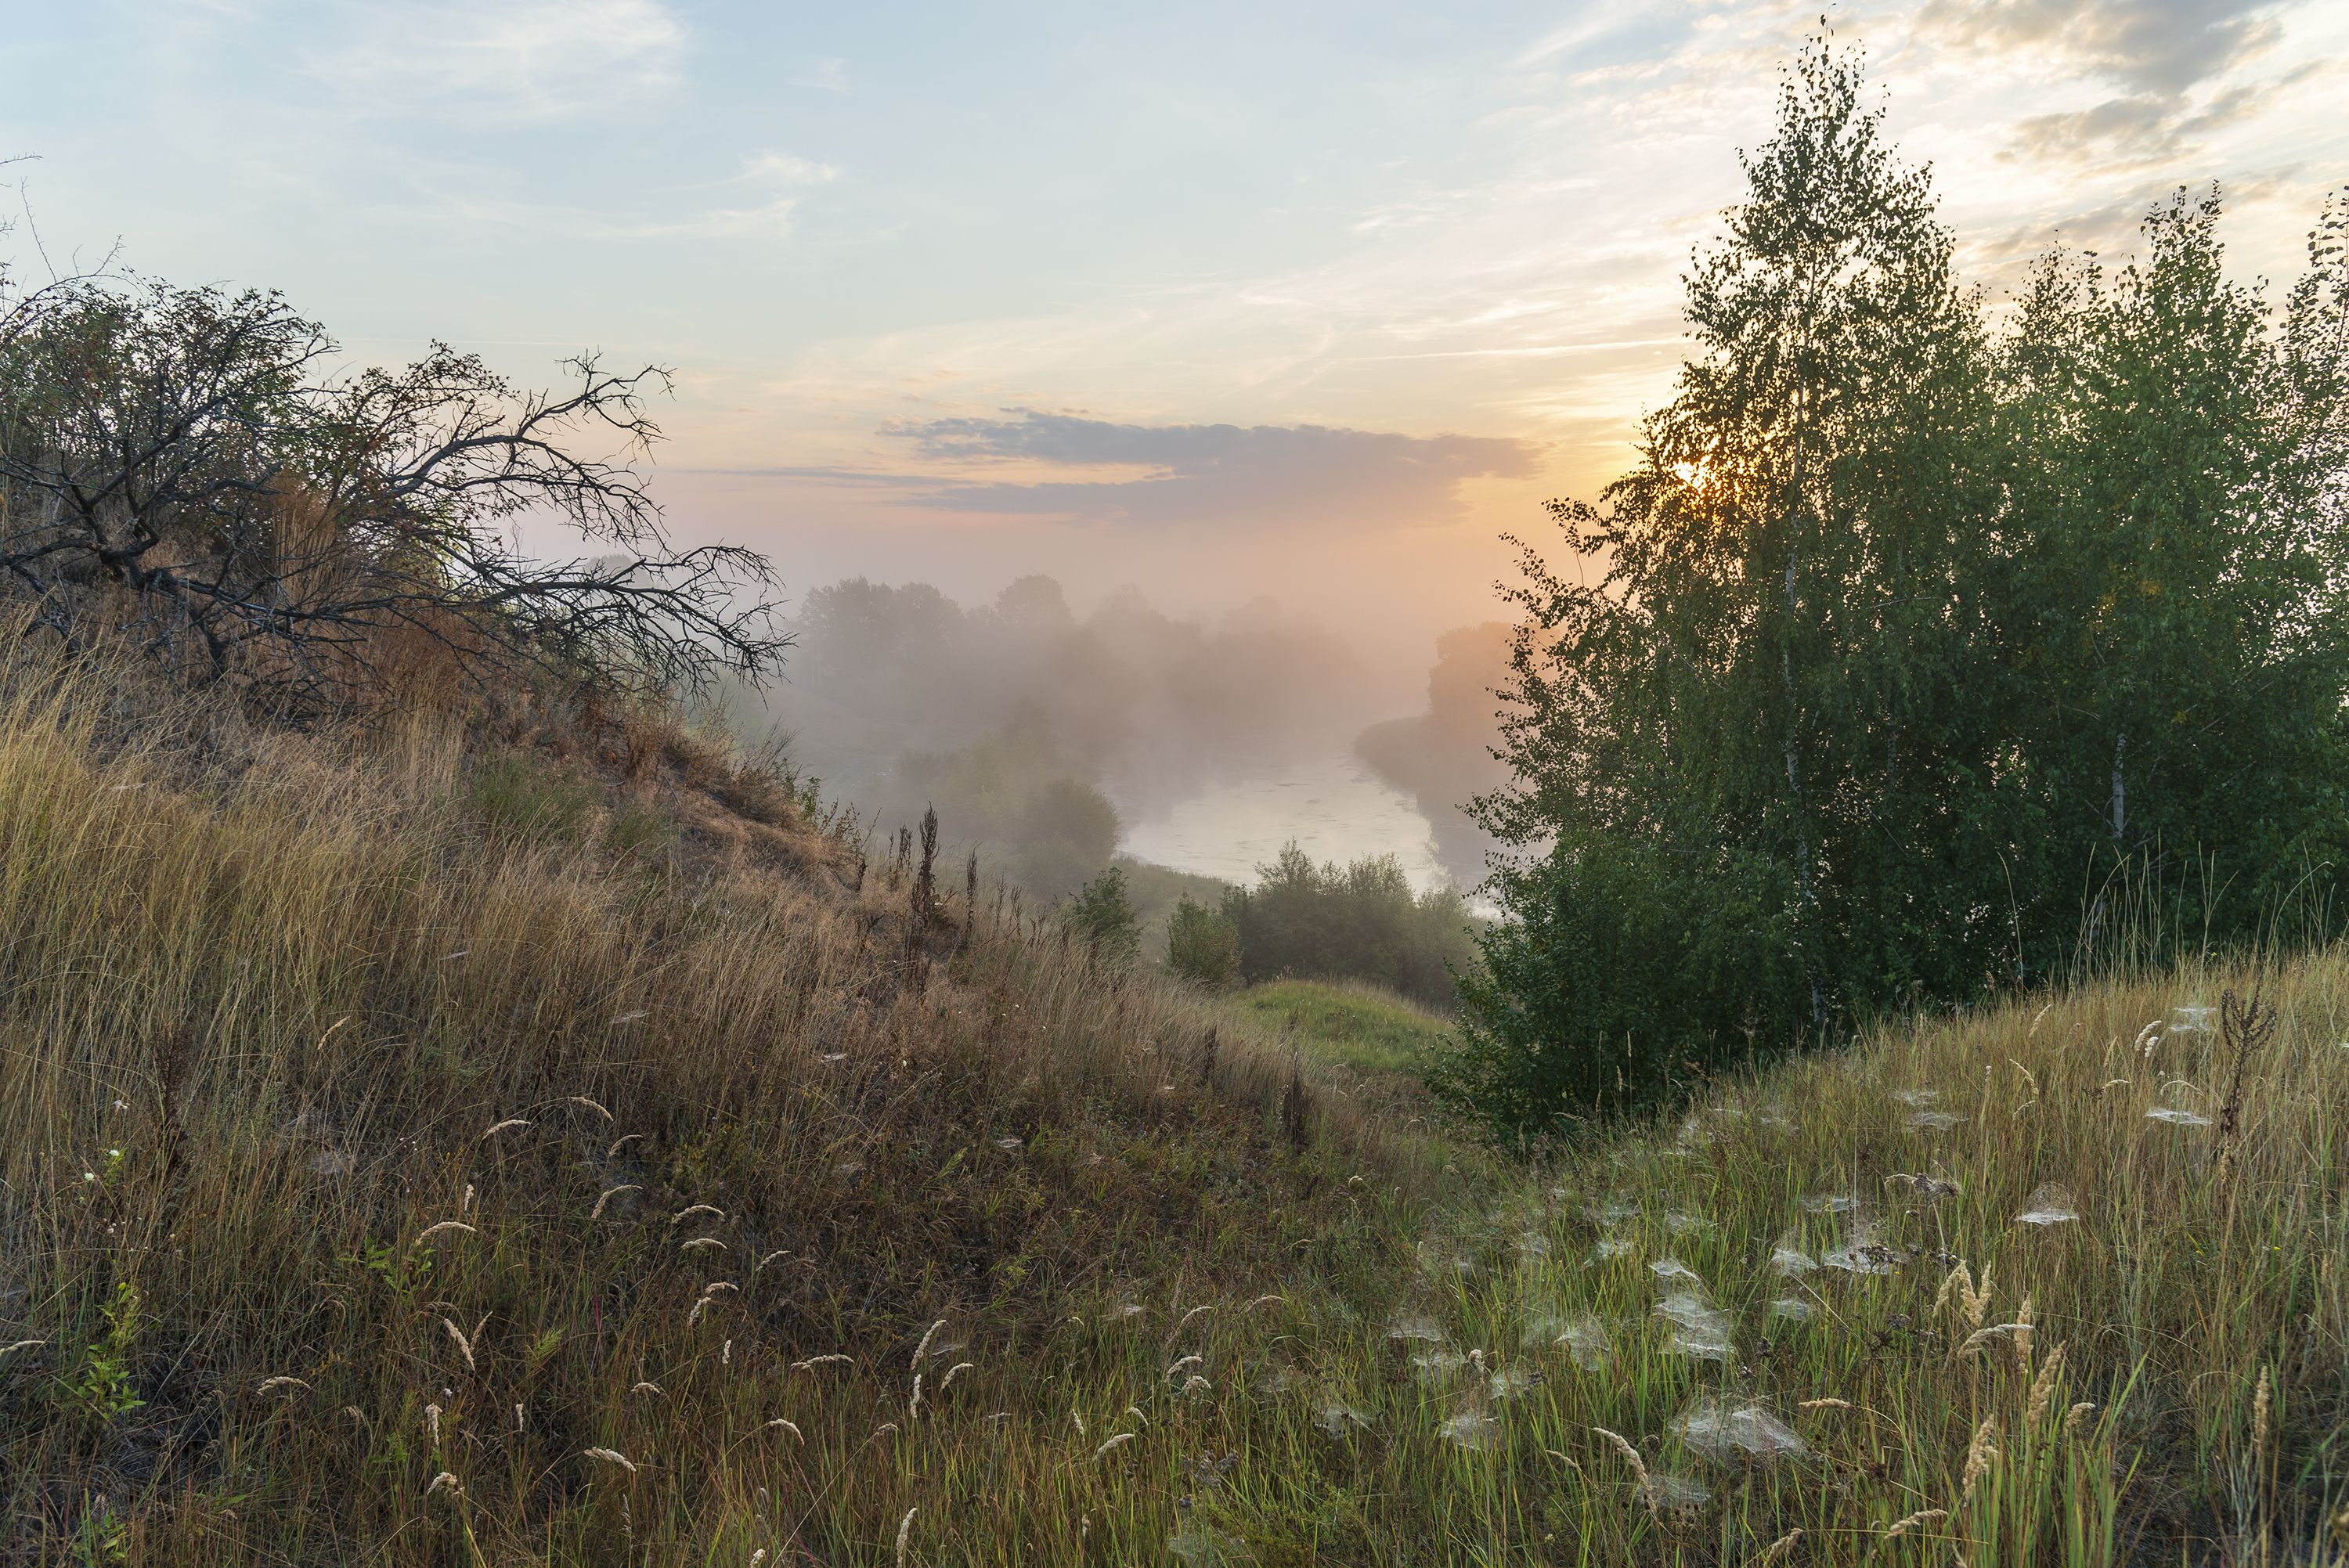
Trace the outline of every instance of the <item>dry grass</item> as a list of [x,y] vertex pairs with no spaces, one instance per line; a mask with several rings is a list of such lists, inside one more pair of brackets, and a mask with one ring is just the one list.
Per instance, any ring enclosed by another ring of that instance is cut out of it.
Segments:
[[[1352,1550],[1379,1559],[1382,1541],[1443,1538],[1489,1561],[1747,1561],[1799,1532],[1802,1561],[2105,1563],[2133,1561],[2311,1563],[2349,1562],[2349,1318],[2343,1275],[2349,1247],[2349,962],[2325,954],[2274,968],[2183,973],[1900,1031],[1721,1090],[1691,1116],[1584,1150],[1515,1199],[1432,1230],[1389,1345],[1328,1338],[1295,1361],[1299,1380],[1364,1423],[1348,1462],[1334,1463],[1299,1430],[1299,1451],[1317,1458],[1228,1512],[1234,1535],[1288,1538],[1338,1491],[1379,1499]],[[2226,990],[2264,995],[2280,1012],[2273,1038],[2237,1051],[2216,1010]],[[2226,1089],[2247,1054],[2243,1090],[2230,1117]]]
[[[173,1563],[2057,1563],[2343,1561],[2349,961],[2136,981],[1898,1033],[1721,1091],[1686,1123],[1626,1130],[1534,1179],[1435,1173],[1340,1097],[1312,1090],[1306,1147],[1292,1147],[1291,1057],[1272,1036],[1007,924],[913,923],[907,889],[675,738],[636,736],[582,813],[484,815],[475,755],[429,728],[372,744],[212,735],[198,712],[125,745],[92,682],[18,656],[0,678],[0,899],[8,934],[0,1077],[0,1560]],[[2274,1038],[2251,1054],[2192,1024],[2230,986],[2281,1008]],[[598,827],[633,800],[677,826],[657,854]]]
[[[673,855],[620,853],[568,815],[554,839],[479,815],[464,748],[426,729],[360,751],[330,739],[232,737],[200,710],[142,722],[143,745],[106,735],[97,672],[60,673],[22,655],[0,678],[0,898],[9,942],[0,1037],[0,1344],[22,1341],[0,1366],[0,1558],[210,1562],[743,1560],[886,1552],[909,1506],[921,1505],[908,1553],[934,1557],[938,1532],[974,1531],[1006,1559],[1043,1551],[1098,1501],[1102,1475],[1059,1462],[1084,1386],[1163,1366],[1154,1334],[1204,1297],[1259,1292],[1276,1269],[1371,1231],[1382,1190],[1344,1183],[1374,1131],[1292,1152],[1278,1123],[1287,1070],[1174,991],[1095,973],[1081,952],[999,925],[909,931],[904,895],[802,828],[740,820],[708,791],[679,786],[661,809],[684,829]],[[1225,1033],[1211,1075],[1194,1060],[1210,1022]]]

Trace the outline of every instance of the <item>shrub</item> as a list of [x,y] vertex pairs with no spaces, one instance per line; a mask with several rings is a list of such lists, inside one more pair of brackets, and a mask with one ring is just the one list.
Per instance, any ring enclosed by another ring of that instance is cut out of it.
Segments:
[[1241,975],[1250,984],[1281,976],[1368,979],[1426,1003],[1448,1006],[1454,999],[1453,973],[1474,964],[1473,919],[1461,894],[1447,886],[1417,894],[1392,855],[1367,857],[1342,868],[1334,862],[1318,866],[1292,842],[1273,863],[1257,867],[1258,884],[1226,894],[1223,913],[1237,934]]
[[1455,1043],[1433,1059],[1426,1078],[1438,1096],[1507,1137],[1520,1138],[1582,1115],[1635,1110],[1660,1103],[1681,1087],[1746,1053],[1761,1021],[1793,1016],[1802,1001],[1802,973],[1785,926],[1790,900],[1782,871],[1757,858],[1719,867],[1674,867],[1659,854],[1600,842],[1557,846],[1545,862],[1504,874],[1501,893],[1515,917],[1482,936],[1482,965],[1464,970],[1458,987],[1461,1022]]
[[1218,913],[1183,895],[1169,920],[1167,930],[1167,965],[1174,973],[1203,985],[1218,986],[1229,984],[1240,971],[1239,933],[1232,922]]
[[1019,883],[1039,897],[1056,897],[1096,879],[1113,852],[1121,830],[1116,810],[1098,788],[1076,777],[1059,777],[1038,786],[1012,818],[1011,860]]
[[1130,961],[1139,951],[1139,925],[1127,896],[1124,872],[1114,864],[1090,882],[1061,906],[1061,919],[1068,928],[1082,937],[1098,958],[1117,963]]

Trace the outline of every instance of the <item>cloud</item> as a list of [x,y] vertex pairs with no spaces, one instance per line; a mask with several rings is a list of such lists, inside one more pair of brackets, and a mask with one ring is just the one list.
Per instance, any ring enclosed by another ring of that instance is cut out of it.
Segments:
[[1918,17],[1920,31],[1948,44],[2002,53],[2026,49],[2064,57],[2082,71],[2115,81],[2139,97],[2174,102],[2198,84],[2219,77],[2267,49],[2281,36],[2281,26],[2259,0],[1930,0]]
[[781,152],[763,151],[742,159],[732,175],[641,191],[636,199],[593,206],[519,197],[503,171],[468,163],[419,158],[401,160],[374,206],[378,215],[415,227],[453,233],[504,232],[593,241],[654,241],[676,238],[789,237],[796,211],[809,191],[843,178],[836,166]]
[[311,74],[340,95],[347,111],[446,116],[468,120],[540,121],[603,114],[657,96],[676,84],[686,29],[660,0],[529,0],[502,5],[429,0],[420,4],[369,5],[358,35],[345,46],[315,55],[306,62]]
[[[1970,268],[2012,281],[2020,267],[2058,249],[2075,253],[2092,253],[2115,264],[2137,254],[2148,214],[2162,206],[2178,189],[2172,181],[2156,179],[2122,197],[2060,210],[1977,238],[1967,247]],[[2304,192],[2299,165],[2288,164],[2238,171],[2221,183],[2226,208],[2231,214],[2260,207],[2290,206],[2297,219],[2297,201]]]
[[840,179],[838,167],[784,153],[763,151],[743,160],[741,170],[719,187],[739,194],[681,220],[627,222],[613,231],[627,237],[706,236],[716,237],[761,233],[771,236],[788,235],[793,214],[805,190]]
[[2273,47],[2283,34],[2272,6],[2254,0],[1930,0],[1918,15],[1917,35],[1931,44],[1990,54],[2024,57],[2122,90],[2085,108],[2030,116],[2016,122],[2002,160],[2123,166],[2171,160],[2203,136],[2252,117],[2283,83],[2220,85],[2225,78]]
[[[1524,479],[1537,471],[1533,448],[1516,439],[1449,435],[1425,437],[1311,426],[1129,425],[1070,415],[1011,408],[1009,418],[950,418],[888,427],[885,433],[910,441],[924,459],[970,471],[932,485],[917,503],[947,511],[1061,519],[1154,530],[1167,528],[1323,530],[1369,533],[1444,523],[1460,514],[1457,489],[1467,480],[1488,478]],[[1085,478],[1023,477],[1040,468],[1093,470]],[[987,479],[987,469],[1024,469],[1022,478]]]
[[2003,159],[2050,158],[2080,162],[2149,162],[2171,159],[2201,135],[2252,116],[2272,89],[2263,85],[2245,85],[2220,93],[2197,108],[2178,100],[2150,94],[2112,98],[2085,109],[2028,117],[2015,123],[2012,144],[2000,156]]

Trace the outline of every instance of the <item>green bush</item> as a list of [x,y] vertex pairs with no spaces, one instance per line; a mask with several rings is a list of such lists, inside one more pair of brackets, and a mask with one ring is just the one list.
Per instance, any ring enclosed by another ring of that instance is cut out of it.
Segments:
[[1460,1023],[1454,1043],[1433,1057],[1425,1078],[1436,1095],[1508,1136],[1537,1134],[1567,1119],[1646,1109],[1749,1050],[1756,1027],[1798,1013],[1804,979],[1785,913],[1793,901],[1783,870],[1757,858],[1702,868],[1674,866],[1657,855],[1605,841],[1558,847],[1540,864],[1504,874],[1501,894],[1515,918],[1492,928],[1482,941],[1482,966],[1463,970]]
[[1084,940],[1096,956],[1110,963],[1130,962],[1139,952],[1139,924],[1128,898],[1123,869],[1114,864],[1090,882],[1061,906],[1061,917],[1066,927]]
[[1226,893],[1222,913],[1238,935],[1240,974],[1250,984],[1279,977],[1365,979],[1431,1005],[1449,1006],[1454,999],[1454,972],[1475,964],[1474,920],[1461,894],[1447,887],[1416,894],[1393,855],[1372,856],[1341,867],[1333,862],[1318,866],[1292,842],[1273,863],[1258,866],[1258,883]]
[[1180,898],[1167,925],[1167,965],[1174,973],[1197,983],[1218,987],[1237,978],[1240,966],[1239,938],[1234,923],[1220,913],[1185,896]]

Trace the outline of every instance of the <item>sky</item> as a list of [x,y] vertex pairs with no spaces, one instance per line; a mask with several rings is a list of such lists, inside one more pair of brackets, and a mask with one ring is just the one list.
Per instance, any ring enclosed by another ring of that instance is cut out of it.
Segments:
[[[856,573],[982,599],[1023,573],[1053,573],[1079,602],[1131,583],[1169,609],[1206,614],[1265,593],[1350,632],[1374,656],[1423,671],[1436,631],[1495,615],[1508,531],[1545,537],[1544,499],[1592,493],[1626,463],[1640,414],[1663,401],[1682,351],[1680,274],[1739,191],[1735,150],[1767,137],[1777,74],[1822,13],[1813,5],[1247,4],[808,5],[765,0],[80,0],[19,7],[0,36],[0,150],[16,222],[5,251],[21,276],[106,256],[178,282],[275,287],[334,333],[350,364],[404,360],[437,336],[542,385],[581,349],[677,370],[654,485],[681,541],[727,538],[766,550],[796,591]],[[2145,206],[2181,183],[2223,182],[2233,265],[2288,281],[2326,192],[2349,181],[2349,0],[1928,0],[1828,9],[1838,39],[1865,48],[1893,138],[1934,175],[1968,273],[1997,289],[2050,242],[2123,253]]]

